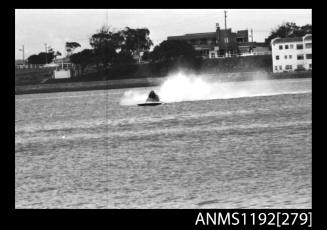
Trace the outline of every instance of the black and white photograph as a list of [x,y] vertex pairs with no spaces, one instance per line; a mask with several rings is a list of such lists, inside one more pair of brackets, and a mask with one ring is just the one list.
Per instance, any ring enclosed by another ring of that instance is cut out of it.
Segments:
[[15,29],[15,196],[15,209],[312,209],[312,9],[107,9],[14,9]]

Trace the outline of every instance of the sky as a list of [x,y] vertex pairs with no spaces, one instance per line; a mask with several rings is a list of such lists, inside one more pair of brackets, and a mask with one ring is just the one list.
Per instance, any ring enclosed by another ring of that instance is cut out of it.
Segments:
[[232,28],[233,32],[245,29],[253,30],[253,40],[257,42],[263,42],[265,38],[269,36],[271,30],[285,22],[294,22],[300,26],[307,24],[312,24],[312,9],[15,9],[15,59],[22,59],[22,53],[21,49],[24,44],[25,56],[26,60],[30,55],[45,51],[45,45],[65,55],[65,42],[70,41],[80,42],[81,46],[78,51],[86,48],[90,48],[89,41],[90,36],[97,32],[102,26],[107,24],[112,28],[116,30],[122,29],[126,27],[137,28],[142,28],[147,27],[150,31],[150,37],[154,44],[154,46],[167,39],[168,36],[182,35],[188,33],[214,32],[216,23],[219,23],[220,27],[224,29],[224,11],[227,10],[227,28]]

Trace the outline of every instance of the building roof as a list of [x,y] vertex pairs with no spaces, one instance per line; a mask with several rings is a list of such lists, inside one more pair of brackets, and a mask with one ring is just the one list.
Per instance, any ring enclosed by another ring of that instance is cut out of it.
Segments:
[[307,34],[304,36],[304,40],[312,40],[312,34]]
[[[179,36],[168,36],[167,40],[181,40],[198,39],[209,39],[216,38],[217,34],[217,32],[207,32],[205,33],[190,33]],[[221,29],[219,30],[220,32],[223,36],[227,36],[227,34],[229,34],[236,37],[241,37],[248,36],[248,30],[240,30],[235,33],[231,31],[231,28],[227,29]]]
[[216,38],[216,32],[208,32],[206,33],[197,33],[187,34],[179,36],[168,36],[168,40],[181,40],[194,39],[211,38]]
[[299,42],[303,41],[303,38],[301,37],[295,37],[291,38],[276,38],[273,42],[274,44],[279,43],[295,42]]
[[310,34],[306,34],[305,36],[301,37],[296,37],[280,38],[276,38],[271,41],[273,44],[280,43],[299,42],[302,42],[304,38],[306,40],[310,40],[312,39],[312,35]]

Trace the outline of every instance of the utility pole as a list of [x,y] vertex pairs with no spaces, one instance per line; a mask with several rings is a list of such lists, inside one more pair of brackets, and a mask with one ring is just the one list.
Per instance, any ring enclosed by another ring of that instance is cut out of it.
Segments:
[[23,58],[23,62],[25,65],[25,57],[24,44],[22,47]]
[[22,53],[23,64],[25,64],[24,51],[24,45],[22,45],[22,49],[20,49],[18,50],[23,52]]
[[225,31],[227,28],[227,20],[226,22],[227,15],[227,11],[224,11],[225,23]]
[[227,29],[227,19],[226,21],[227,15],[227,11],[224,11],[225,25],[225,35],[227,35],[227,38],[226,37],[223,39],[227,39],[227,41],[228,42],[224,41],[227,43],[226,46],[226,51],[225,56],[229,51],[229,46],[228,41],[229,43],[228,39],[229,41],[229,36],[228,36],[226,31]]
[[46,60],[45,64],[47,64],[47,43],[45,43],[45,54],[46,52],[45,57],[45,62]]

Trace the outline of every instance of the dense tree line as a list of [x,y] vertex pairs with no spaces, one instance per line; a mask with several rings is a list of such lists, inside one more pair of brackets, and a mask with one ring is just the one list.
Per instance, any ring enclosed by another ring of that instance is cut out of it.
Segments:
[[127,27],[123,30],[115,31],[110,30],[110,28],[104,26],[96,33],[90,37],[89,42],[92,48],[83,50],[81,52],[75,53],[70,56],[71,62],[75,64],[79,70],[80,75],[83,75],[84,69],[89,65],[95,65],[96,67],[98,76],[106,76],[112,72],[117,72],[117,69],[121,69],[136,62],[132,55],[139,55],[140,52],[148,51],[152,45],[152,41],[149,37],[150,32],[147,28],[134,29]]
[[166,40],[161,43],[155,47],[154,47],[153,51],[145,56],[151,61],[151,66],[152,72],[157,73],[163,75],[167,74],[171,70],[182,68],[192,70],[196,70],[200,67],[202,59],[198,55],[193,46],[184,41],[180,40]]
[[297,26],[296,23],[290,22],[286,22],[271,31],[270,35],[265,39],[265,42],[270,45],[271,40],[277,37],[283,38],[290,37],[301,37],[305,35],[306,34],[312,34],[312,25],[308,24],[303,26]]
[[[84,49],[78,53],[74,51],[82,46],[76,42],[66,42],[65,48],[70,61],[76,65],[77,76],[83,76],[87,67],[91,66],[96,68],[98,77],[106,77],[111,75],[128,74],[137,69],[135,65],[137,57],[140,57],[140,53],[143,53],[142,60],[151,61],[152,69],[160,71],[164,69],[168,69],[173,67],[173,62],[176,65],[183,65],[194,64],[196,53],[192,46],[183,41],[164,41],[158,45],[150,53],[150,49],[153,44],[149,36],[151,32],[146,28],[139,28],[135,29],[127,27],[122,30],[115,31],[105,26],[104,26],[89,38],[89,43],[92,49]],[[59,53],[51,52],[46,53],[42,52],[37,55],[33,55],[29,57],[29,63],[38,64],[43,64],[52,62]]]
[[[150,49],[153,44],[149,36],[151,32],[146,28],[139,28],[135,29],[127,27],[122,30],[115,31],[105,26],[104,26],[89,38],[89,43],[92,49],[84,49],[78,53],[74,51],[82,46],[76,42],[66,42],[65,46],[67,54],[73,64],[75,64],[78,76],[83,76],[87,67],[91,66],[96,68],[98,77],[106,77],[114,74],[119,75],[120,73],[127,74],[136,70],[135,63],[137,58],[139,58],[143,52],[142,60],[151,61],[152,69],[160,71],[165,68],[168,69],[173,67],[173,62],[177,65],[186,65],[194,62],[196,54],[192,46],[185,42],[181,41],[165,41],[158,45],[150,53]],[[28,58],[28,62],[32,64],[44,64],[52,62],[61,53],[50,50],[48,53],[42,52],[36,55],[32,55]]]
[[36,54],[29,56],[28,61],[29,64],[44,64],[51,63],[57,56],[61,56],[61,53],[58,51],[56,51],[56,52],[51,49],[50,48],[49,52],[41,52],[38,54]]

